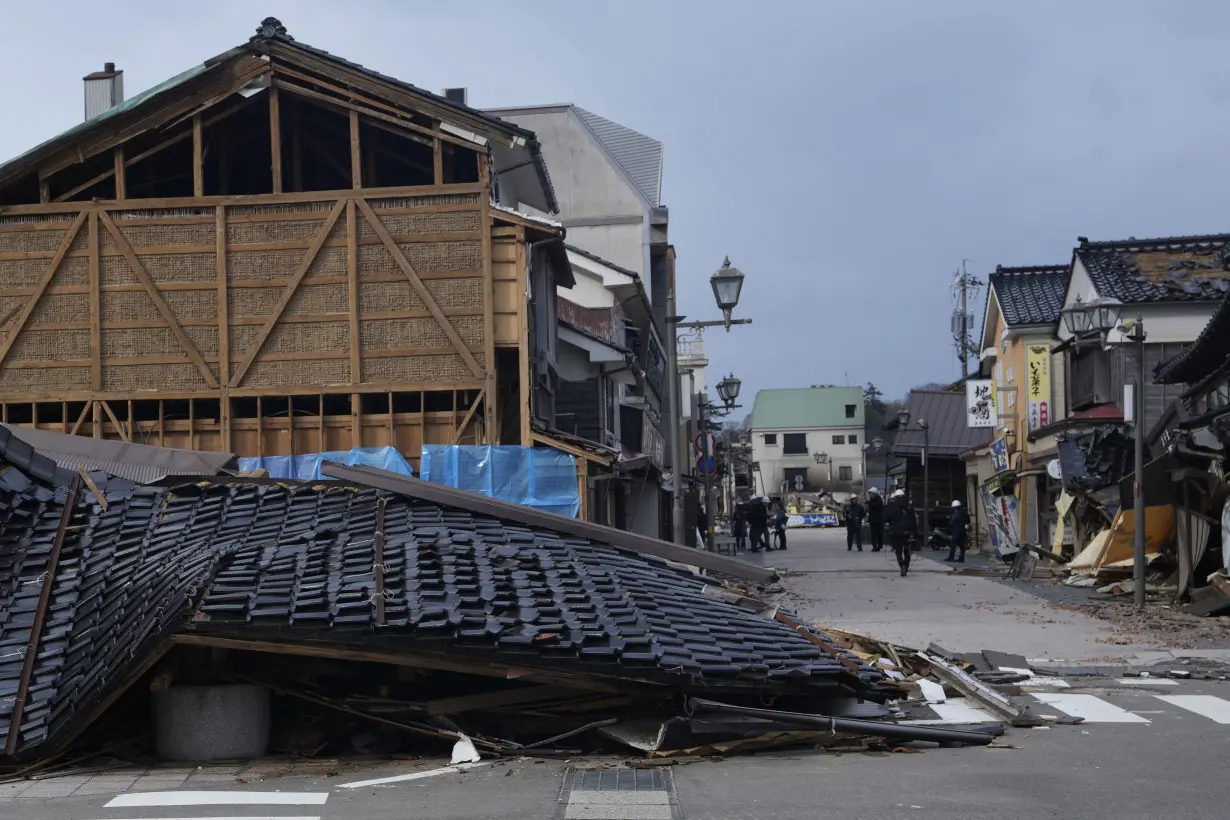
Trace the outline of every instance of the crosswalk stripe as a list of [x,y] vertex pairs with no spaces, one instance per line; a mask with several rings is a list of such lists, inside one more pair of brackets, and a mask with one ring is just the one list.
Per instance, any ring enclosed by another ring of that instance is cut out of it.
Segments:
[[1209,695],[1154,695],[1157,699],[1207,718],[1219,724],[1230,724],[1230,703],[1224,699]]
[[[204,817],[158,818],[158,820],[321,820],[319,816],[269,816],[246,816],[224,817]],[[106,818],[106,820],[148,820],[148,818]]]
[[160,792],[132,792],[119,795],[106,804],[104,808],[139,807],[199,806],[210,805],[320,805],[326,803],[330,793],[324,792],[265,792],[243,791],[164,791]]
[[1117,679],[1115,682],[1121,685],[1162,686],[1179,686],[1177,681],[1169,679],[1148,677],[1150,678],[1127,678]]
[[979,724],[998,721],[996,717],[977,707],[969,705],[962,700],[958,699],[939,703],[929,703],[928,707],[937,715],[938,719],[907,720],[899,722],[908,725],[960,724]]
[[1071,716],[1084,718],[1085,723],[1149,723],[1149,720],[1112,704],[1093,695],[1052,692],[1034,692],[1031,696],[1048,705],[1054,706]]

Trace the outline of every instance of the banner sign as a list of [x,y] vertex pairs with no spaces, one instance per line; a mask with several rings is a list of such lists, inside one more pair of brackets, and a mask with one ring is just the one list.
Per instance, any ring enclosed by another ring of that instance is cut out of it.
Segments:
[[838,526],[838,518],[836,513],[824,513],[792,514],[787,517],[787,528],[818,527],[834,527]]
[[992,462],[997,474],[1008,471],[1010,467],[1009,454],[1006,439],[1000,438],[993,441],[991,445],[991,450]]
[[994,383],[992,380],[970,380],[966,382],[967,403],[967,427],[972,428],[992,428],[996,426],[998,421]]
[[1051,413],[1051,356],[1049,344],[1032,344],[1027,346],[1027,382],[1026,389],[1028,417],[1027,422],[1030,433],[1052,423]]

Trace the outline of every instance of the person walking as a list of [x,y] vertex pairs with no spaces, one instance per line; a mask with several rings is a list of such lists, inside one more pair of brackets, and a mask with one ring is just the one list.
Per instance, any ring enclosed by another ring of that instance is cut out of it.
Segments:
[[861,532],[862,522],[866,511],[857,496],[853,496],[847,503],[844,510],[844,515],[847,532],[847,550],[851,552],[856,545],[859,552],[863,551]]
[[732,517],[732,534],[735,538],[737,551],[744,551],[747,547],[747,512],[745,504],[741,502],[736,504]]
[[911,536],[917,533],[917,517],[906,496],[903,489],[894,491],[886,507],[886,522],[889,532],[889,539],[895,553],[902,578],[908,574],[911,558]]
[[784,550],[787,548],[786,526],[788,519],[784,506],[780,504],[775,505],[772,520],[774,532],[774,539],[777,545],[777,549]]
[[[952,505],[952,512],[949,524],[949,531],[950,539],[948,556],[946,560],[964,564],[970,524],[970,519],[968,514],[960,500],[953,500]],[[959,549],[959,558],[953,558],[958,554]]]
[[873,552],[880,552],[884,545],[884,502],[877,487],[871,487],[867,504],[867,514],[870,531],[871,546]]
[[747,510],[747,520],[751,543],[750,552],[760,552],[763,546],[767,551],[768,545],[768,523],[767,510],[762,498],[752,498]]

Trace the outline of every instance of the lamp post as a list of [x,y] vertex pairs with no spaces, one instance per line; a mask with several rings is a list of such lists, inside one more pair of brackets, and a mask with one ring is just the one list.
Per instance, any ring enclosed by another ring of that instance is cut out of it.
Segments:
[[881,438],[877,437],[869,442],[865,442],[862,447],[862,480],[864,492],[863,494],[865,498],[869,491],[869,478],[867,468],[867,455],[869,450],[873,452],[878,452],[883,443]]
[[730,264],[729,257],[725,257],[721,268],[710,277],[710,283],[718,308],[722,311],[723,320],[684,322],[684,316],[677,314],[676,293],[673,267],[669,269],[666,305],[669,344],[668,357],[668,398],[670,422],[669,442],[674,479],[672,491],[672,540],[679,544],[684,543],[686,527],[684,510],[683,477],[687,459],[682,452],[680,432],[681,413],[680,376],[678,357],[678,329],[723,326],[728,332],[733,324],[751,324],[751,319],[732,319],[732,313],[740,298],[744,277],[743,272]]
[[1123,304],[1114,298],[1098,298],[1086,303],[1078,296],[1073,306],[1060,312],[1073,339],[1073,346],[1079,347],[1085,344],[1105,344],[1111,330],[1118,330],[1123,338],[1134,345],[1136,357],[1133,391],[1134,465],[1133,497],[1134,525],[1133,563],[1134,567],[1134,602],[1137,610],[1143,610],[1146,604],[1145,575],[1146,570],[1145,509],[1143,494],[1145,403],[1145,343],[1147,336],[1141,316],[1127,322],[1119,322]]
[[826,452],[817,452],[813,454],[814,461],[819,465],[829,465],[828,472],[828,480],[831,484],[832,478],[832,469],[830,457]]
[[[928,460],[929,434],[929,425],[924,418],[919,418],[916,423],[916,427],[923,433],[923,443],[920,453],[923,470],[922,504],[923,516],[921,531],[922,544],[926,544],[929,537],[929,464]],[[903,408],[897,413],[897,430],[902,431],[908,430],[911,417],[909,409]]]

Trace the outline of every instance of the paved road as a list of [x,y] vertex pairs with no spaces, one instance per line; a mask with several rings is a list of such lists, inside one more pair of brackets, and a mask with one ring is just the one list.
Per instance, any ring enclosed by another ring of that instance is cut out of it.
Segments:
[[[579,790],[566,762],[513,760],[435,775],[445,760],[374,764],[324,762],[130,770],[0,786],[0,816],[6,820],[123,820],[127,818],[318,818],[322,820],[384,820],[522,818],[679,820],[808,820],[851,816],[927,820],[1010,818],[1014,820],[1137,820],[1181,816],[1188,820],[1226,817],[1223,783],[1230,752],[1230,681],[1104,680],[1060,676],[1038,681],[1030,691],[1042,714],[1084,716],[1085,724],[1011,731],[992,749],[928,749],[919,754],[787,753],[691,764],[661,775],[661,789],[627,794]],[[1093,618],[1053,618],[1040,600],[986,579],[948,577],[943,566],[924,560],[910,577],[901,579],[890,559],[874,554],[848,555],[838,533],[796,535],[788,552],[768,556],[772,563],[803,571],[785,583],[793,605],[813,617],[913,644],[935,640],[958,649],[998,648],[1042,658],[1056,647],[1069,656],[1098,657],[1109,651],[1098,641],[1106,628]],[[586,759],[575,764],[590,769],[620,766],[621,759]],[[1043,627],[1015,611],[1050,619]],[[390,777],[402,779],[350,788],[346,786]]]

